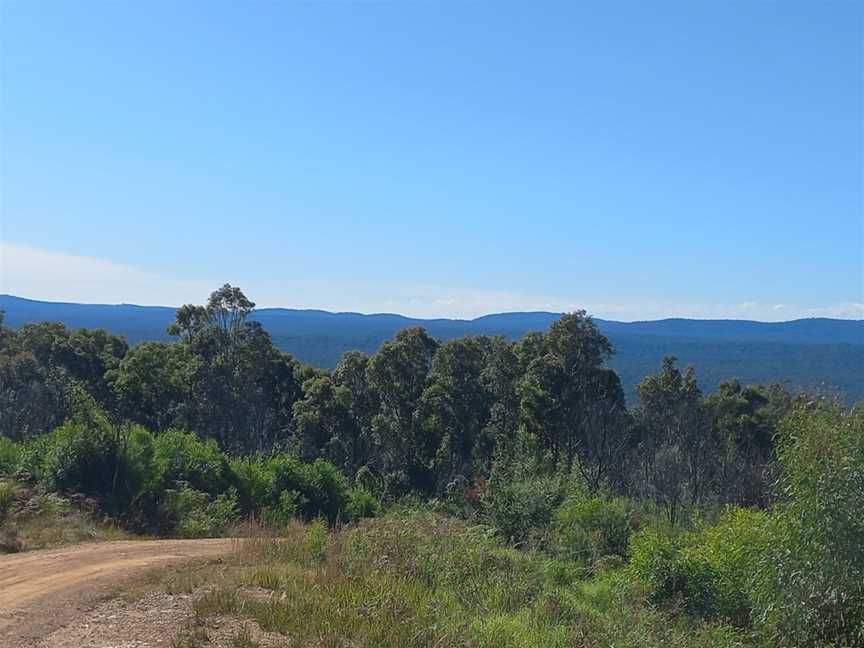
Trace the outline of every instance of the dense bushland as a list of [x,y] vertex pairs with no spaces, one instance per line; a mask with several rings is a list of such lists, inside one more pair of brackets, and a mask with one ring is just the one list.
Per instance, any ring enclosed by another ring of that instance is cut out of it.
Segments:
[[[297,518],[311,523],[299,544],[305,557],[282,557],[309,566],[312,554],[326,566],[298,585],[316,591],[307,608],[261,612],[275,628],[295,623],[322,638],[325,626],[308,626],[334,604],[385,601],[375,612],[329,619],[331,629],[343,622],[369,645],[405,645],[392,620],[401,610],[419,620],[413,636],[443,645],[457,637],[474,637],[477,645],[753,645],[852,646],[864,643],[864,413],[777,386],[743,385],[732,379],[707,396],[699,392],[693,368],[680,370],[672,357],[637,387],[638,404],[628,409],[617,374],[606,367],[613,348],[584,313],[574,313],[514,343],[500,338],[471,337],[439,343],[420,328],[402,330],[371,356],[348,352],[332,372],[304,367],[274,348],[261,326],[246,319],[253,306],[239,290],[225,285],[203,306],[183,306],[170,330],[177,342],[127,345],[102,331],[70,331],[52,323],[0,329],[0,479],[0,511],[14,509],[8,492],[20,486],[92,503],[96,510],[134,531],[195,537],[228,533],[249,515],[271,528],[296,530]],[[340,530],[338,524],[379,515],[385,518]],[[405,607],[389,596],[387,591],[401,592]]]
[[[303,366],[276,349],[259,323],[247,319],[254,305],[236,288],[226,286],[212,294],[206,306],[183,306],[169,330],[177,339],[172,343],[143,342],[133,347],[102,330],[70,331],[58,323],[29,324],[15,330],[0,326],[0,438],[25,443],[53,431],[80,410],[87,398],[108,422],[97,426],[118,445],[130,442],[122,433],[124,423],[141,425],[157,436],[170,429],[186,430],[236,456],[284,450],[306,462],[325,459],[352,481],[360,475],[367,489],[387,500],[411,493],[439,497],[493,478],[493,468],[519,456],[543,462],[542,474],[576,473],[592,494],[604,489],[658,503],[673,524],[693,506],[768,503],[775,457],[772,436],[796,399],[780,386],[743,386],[731,379],[706,398],[698,389],[693,369],[678,370],[672,357],[638,386],[639,404],[628,410],[618,376],[605,365],[614,350],[584,311],[565,315],[544,333],[530,333],[517,342],[480,336],[437,342],[421,328],[404,329],[371,356],[348,352],[332,372]],[[71,445],[91,442],[68,431],[62,433]],[[96,472],[92,478],[110,481],[113,494],[116,476]]]

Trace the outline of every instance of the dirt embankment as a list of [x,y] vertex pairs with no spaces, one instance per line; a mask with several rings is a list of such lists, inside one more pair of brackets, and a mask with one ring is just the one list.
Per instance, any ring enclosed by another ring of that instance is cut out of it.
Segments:
[[4,648],[39,646],[39,640],[83,614],[106,595],[148,567],[161,564],[213,557],[229,553],[235,542],[228,539],[195,540],[121,541],[79,545],[58,549],[0,556],[0,645]]

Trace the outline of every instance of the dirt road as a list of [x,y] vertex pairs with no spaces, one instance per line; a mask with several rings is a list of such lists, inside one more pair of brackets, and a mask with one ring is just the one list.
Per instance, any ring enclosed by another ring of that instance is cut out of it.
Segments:
[[57,549],[0,556],[0,647],[36,645],[36,640],[61,627],[85,611],[118,585],[151,566],[173,562],[212,557],[228,553],[232,550],[233,541],[228,539],[196,540],[122,541],[79,545]]

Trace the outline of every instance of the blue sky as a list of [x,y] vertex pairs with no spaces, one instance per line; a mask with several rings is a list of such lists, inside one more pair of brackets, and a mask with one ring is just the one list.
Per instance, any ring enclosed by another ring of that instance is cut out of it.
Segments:
[[262,305],[465,317],[503,310],[562,310],[583,307],[600,316],[633,319],[672,316],[784,319],[815,314],[864,318],[864,216],[862,212],[862,4],[849,2],[682,2],[653,3],[275,2],[4,2],[0,6],[0,291],[42,299],[169,304],[203,301],[211,289],[229,280]]

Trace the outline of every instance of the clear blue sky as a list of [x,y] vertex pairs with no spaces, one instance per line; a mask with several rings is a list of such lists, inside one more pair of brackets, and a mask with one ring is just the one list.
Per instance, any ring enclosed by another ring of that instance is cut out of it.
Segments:
[[630,319],[680,315],[781,319],[814,314],[864,317],[864,239],[862,217],[862,5],[854,2],[423,2],[3,2],[0,6],[0,291],[47,299],[174,304],[205,299],[210,289],[227,280],[240,285],[261,305],[471,316],[489,311],[586,307],[597,315]]

